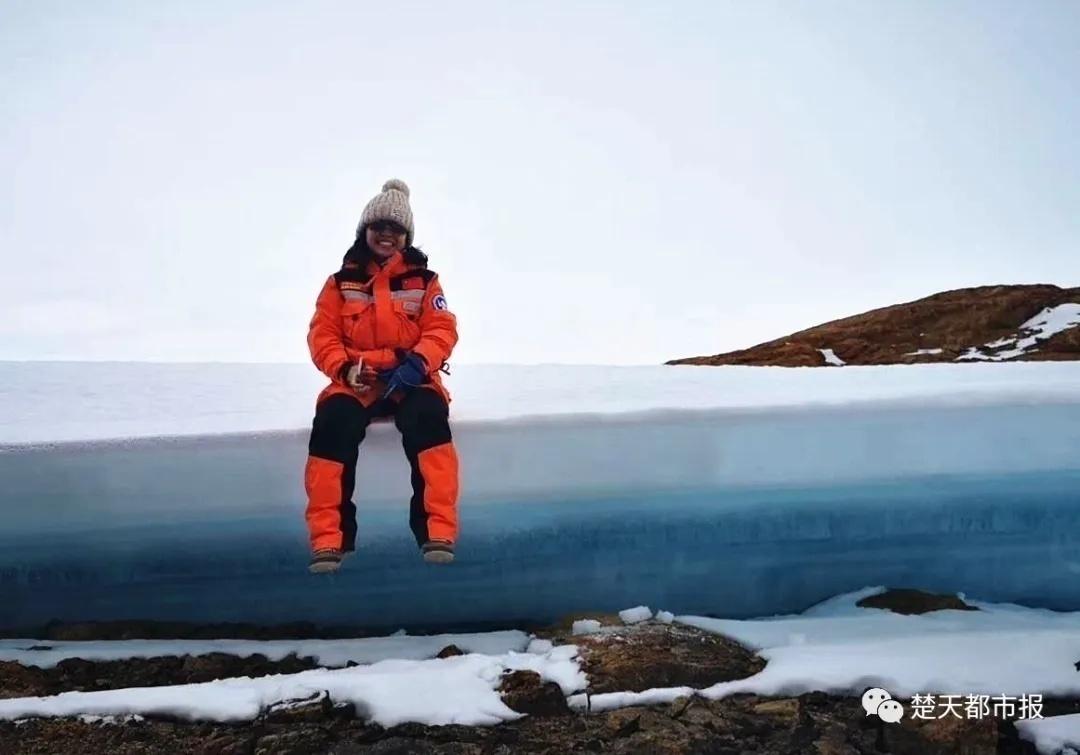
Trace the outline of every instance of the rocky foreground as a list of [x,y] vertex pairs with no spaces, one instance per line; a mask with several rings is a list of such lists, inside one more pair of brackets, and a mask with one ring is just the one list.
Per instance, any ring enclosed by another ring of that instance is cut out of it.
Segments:
[[[339,705],[324,694],[273,708],[256,721],[240,724],[195,723],[163,719],[136,719],[108,722],[66,719],[39,719],[0,723],[0,753],[172,754],[177,752],[249,755],[255,753],[402,753],[693,753],[789,755],[851,755],[882,752],[917,755],[989,755],[993,753],[1035,753],[1033,746],[1019,739],[1013,722],[996,718],[919,720],[907,718],[894,725],[864,714],[859,698],[818,693],[769,698],[742,694],[711,702],[699,697],[682,697],[670,704],[595,712],[571,710],[557,684],[543,682],[535,672],[517,671],[505,675],[500,691],[508,706],[527,715],[516,722],[493,727],[403,725],[387,729],[368,722],[352,705]],[[611,628],[587,636],[571,636],[571,621],[536,633],[558,644],[577,644],[589,679],[589,694],[680,686],[703,687],[756,674],[766,662],[733,641],[688,627],[651,621],[622,627],[617,617],[592,616]],[[175,657],[92,662],[72,658],[49,670],[0,662],[0,697],[47,695],[68,690],[95,690],[207,681],[216,678],[291,673],[315,667],[313,660],[292,656],[274,663],[259,655],[243,658],[214,654],[196,657]],[[937,597],[911,591],[894,591],[872,598],[875,606],[908,613],[965,606],[955,597]],[[1045,699],[1043,716],[1080,712],[1078,701]],[[451,645],[440,656],[461,653]]]
[[828,350],[846,365],[909,364],[971,360],[1044,361],[1080,360],[1080,327],[1073,327],[1055,334],[1027,349],[1017,349],[1017,338],[1036,334],[1021,331],[1022,325],[1046,310],[1080,301],[1080,288],[1062,288],[1052,285],[1004,285],[962,289],[940,293],[915,301],[886,307],[820,325],[738,351],[670,360],[668,365],[825,366],[833,362],[822,351]]

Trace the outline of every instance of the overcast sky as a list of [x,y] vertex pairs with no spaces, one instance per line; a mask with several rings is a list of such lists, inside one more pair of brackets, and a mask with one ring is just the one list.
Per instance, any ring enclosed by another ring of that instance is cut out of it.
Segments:
[[400,177],[411,185],[417,241],[428,253],[461,327],[455,362],[647,363],[742,348],[816,323],[956,287],[1030,281],[1080,286],[1080,2],[1038,2],[573,2],[55,2],[6,0],[0,9],[0,358],[306,362],[306,332],[316,293],[351,241],[361,210],[387,177]]

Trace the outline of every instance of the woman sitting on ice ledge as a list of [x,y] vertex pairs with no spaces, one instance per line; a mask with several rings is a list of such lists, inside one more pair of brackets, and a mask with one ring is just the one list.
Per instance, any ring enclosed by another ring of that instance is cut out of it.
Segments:
[[414,227],[407,184],[392,178],[364,209],[352,247],[346,252],[341,270],[329,277],[319,294],[307,341],[314,364],[333,381],[318,395],[305,472],[306,516],[313,555],[309,569],[315,573],[337,571],[343,555],[355,549],[356,511],[352,498],[359,447],[371,420],[394,416],[412,472],[411,527],[427,563],[451,563],[457,537],[458,461],[448,422],[449,395],[438,376],[458,339],[455,317],[448,309],[437,275],[426,268],[427,257],[412,245]]

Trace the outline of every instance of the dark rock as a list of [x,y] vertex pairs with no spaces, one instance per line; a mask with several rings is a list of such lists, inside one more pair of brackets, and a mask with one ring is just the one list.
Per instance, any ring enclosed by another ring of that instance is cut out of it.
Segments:
[[633,732],[621,735],[609,744],[608,751],[629,755],[640,753],[653,753],[657,755],[681,755],[686,753],[718,751],[709,747],[710,734],[700,729],[677,724],[664,714],[652,709],[642,709],[636,720],[636,728]]
[[814,743],[815,750],[814,751],[815,755],[859,755],[860,751],[848,742],[845,733],[839,728],[826,730]]
[[[201,656],[170,656],[122,659],[111,661],[90,661],[79,658],[65,659],[52,668],[42,669],[31,667],[29,673],[38,680],[35,694],[55,694],[60,692],[77,690],[92,691],[130,687],[157,686],[184,683],[199,683],[216,679],[245,676],[254,678],[273,674],[294,673],[319,667],[312,658],[298,658],[294,653],[278,661],[271,661],[261,654],[239,657],[218,652]],[[5,668],[0,664],[0,698],[4,693]]]
[[437,653],[436,658],[441,659],[457,656],[465,655],[464,651],[455,645],[451,644],[443,648]]
[[534,716],[560,716],[569,714],[569,707],[560,687],[553,682],[544,682],[537,672],[525,670],[518,670],[504,674],[499,691],[505,704],[514,711]]
[[328,739],[325,732],[316,728],[306,727],[299,729],[289,729],[260,737],[255,743],[254,750],[254,755],[312,755],[325,752]]
[[205,739],[203,745],[196,751],[204,753],[214,753],[214,755],[250,755],[253,748],[253,739],[248,736],[242,736],[229,732],[218,733],[214,732]]
[[[265,719],[242,725],[148,721],[123,726],[91,724],[61,719],[40,719],[18,724],[0,722],[0,752],[36,754],[78,752],[83,755],[206,753],[306,755],[316,753],[348,755],[435,753],[461,755],[536,753],[720,753],[727,755],[873,755],[884,752],[900,755],[1035,755],[1029,743],[1020,740],[1010,722],[949,719],[924,721],[904,718],[899,724],[886,724],[864,714],[858,698],[811,693],[792,698],[767,698],[743,694],[712,702],[696,696],[668,706],[629,708],[585,716],[527,717],[495,727],[404,725],[386,729],[360,721],[335,718],[279,723]],[[1077,700],[1058,700],[1061,711],[1077,708]]]
[[978,608],[967,604],[955,595],[936,594],[914,589],[894,588],[881,593],[858,600],[857,605],[861,607],[887,609],[896,613],[909,615],[926,613],[937,610],[949,609],[962,610],[978,610]]
[[714,705],[702,700],[692,700],[690,704],[680,717],[682,724],[691,725],[712,731],[718,731],[724,729],[726,725],[722,706]]
[[477,745],[469,743],[436,743],[422,739],[395,737],[389,737],[359,749],[351,750],[339,748],[331,751],[335,755],[352,755],[352,753],[368,755],[480,755],[484,750]]
[[798,719],[800,708],[798,699],[790,698],[770,699],[752,706],[751,711],[755,714],[765,716],[771,719],[782,721],[787,724],[794,725]]
[[700,689],[719,682],[750,677],[765,667],[764,660],[732,640],[689,627],[648,622],[622,628],[616,632],[565,638],[580,648],[584,667],[589,679],[591,693],[623,691],[642,691],[653,688],[687,686]]
[[979,719],[957,718],[953,716],[947,716],[943,718],[928,720],[906,718],[903,723],[916,730],[920,739],[944,753],[963,753],[963,755],[996,755],[998,739],[998,725],[995,719],[988,717]]
[[48,677],[45,670],[35,667],[26,667],[16,662],[0,661],[0,699],[43,695],[50,694]]
[[688,708],[692,703],[694,698],[687,696],[679,697],[672,701],[668,708],[668,715],[673,718],[679,718]]
[[330,713],[331,717],[340,719],[349,720],[360,718],[366,719],[370,718],[370,712],[365,710],[361,711],[357,704],[351,701],[349,702],[334,702]]
[[263,715],[263,719],[268,722],[286,724],[319,721],[329,718],[334,714],[334,705],[327,691],[318,691],[307,697],[280,701],[273,704],[267,708]]
[[637,708],[625,708],[608,712],[603,718],[604,729],[610,738],[619,738],[629,736],[640,730],[640,720],[643,709]]

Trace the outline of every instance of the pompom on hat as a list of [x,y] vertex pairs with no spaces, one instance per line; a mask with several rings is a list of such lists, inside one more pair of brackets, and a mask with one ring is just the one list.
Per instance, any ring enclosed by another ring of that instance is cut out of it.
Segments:
[[378,221],[391,221],[397,223],[406,229],[406,246],[411,246],[413,240],[414,230],[413,216],[409,202],[410,190],[406,183],[399,179],[389,179],[384,184],[381,192],[371,199],[365,207],[359,224],[357,228],[357,237],[361,237],[368,225]]

